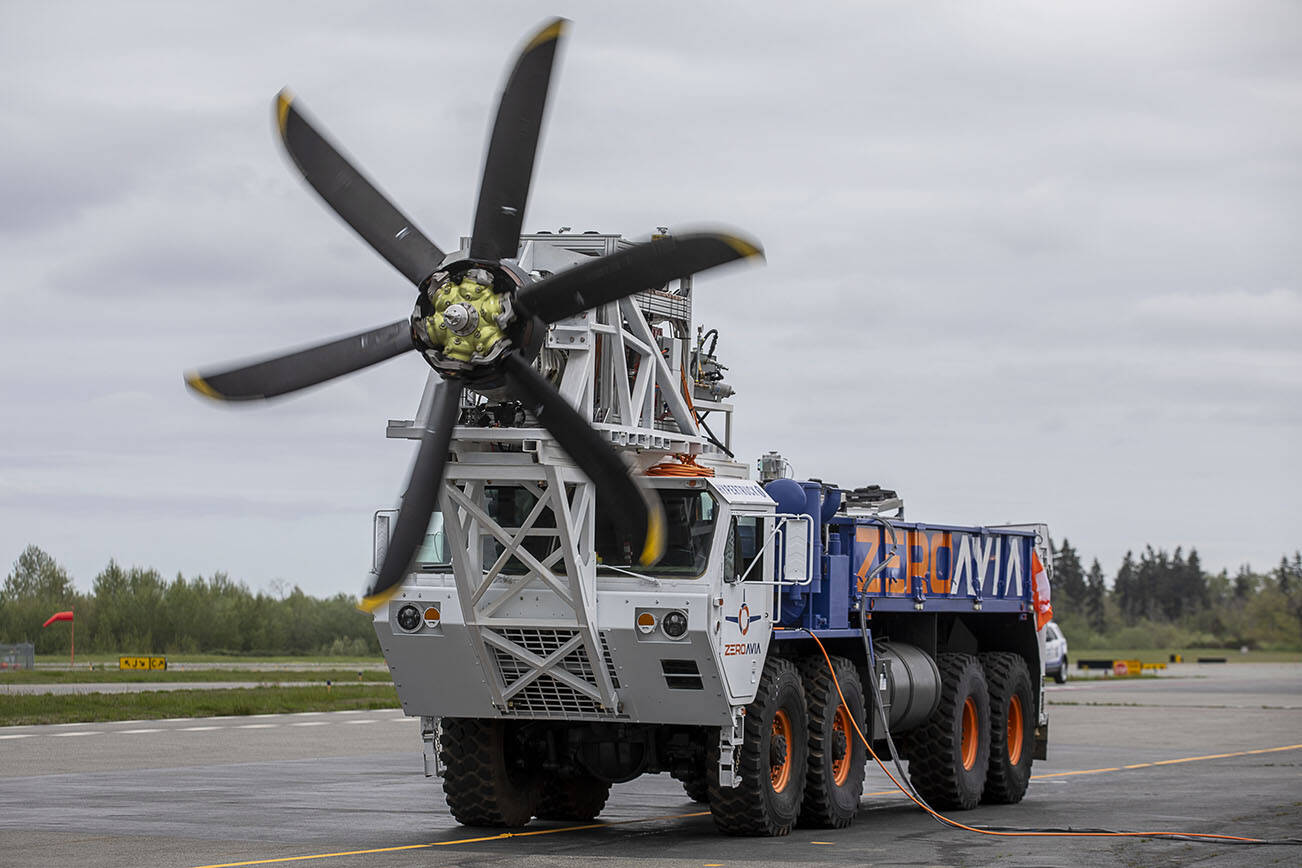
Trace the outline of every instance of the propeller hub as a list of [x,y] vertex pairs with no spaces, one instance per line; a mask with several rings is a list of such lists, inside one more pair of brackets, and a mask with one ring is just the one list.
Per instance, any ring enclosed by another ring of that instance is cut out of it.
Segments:
[[509,296],[495,293],[491,277],[478,269],[473,269],[463,274],[444,281],[428,292],[434,313],[423,318],[423,325],[431,346],[441,350],[443,356],[460,363],[485,362],[497,356],[499,350],[509,345],[510,341],[504,330],[512,320]]
[[476,308],[464,303],[457,303],[448,306],[443,313],[444,323],[450,332],[459,336],[465,336],[476,330],[479,322],[479,316]]

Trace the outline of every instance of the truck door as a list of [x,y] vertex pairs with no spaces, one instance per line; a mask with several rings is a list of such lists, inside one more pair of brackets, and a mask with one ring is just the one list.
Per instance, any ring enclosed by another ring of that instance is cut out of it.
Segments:
[[770,639],[773,614],[773,570],[772,515],[733,513],[722,550],[721,618],[714,636],[718,657],[733,701],[749,701],[755,694]]

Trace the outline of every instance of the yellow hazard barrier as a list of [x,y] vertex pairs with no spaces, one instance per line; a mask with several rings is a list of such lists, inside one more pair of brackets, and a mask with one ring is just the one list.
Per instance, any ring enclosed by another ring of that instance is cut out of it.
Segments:
[[1143,662],[1138,660],[1116,660],[1113,665],[1113,674],[1116,676],[1136,676],[1141,674],[1144,666]]
[[119,656],[119,670],[166,670],[166,656]]

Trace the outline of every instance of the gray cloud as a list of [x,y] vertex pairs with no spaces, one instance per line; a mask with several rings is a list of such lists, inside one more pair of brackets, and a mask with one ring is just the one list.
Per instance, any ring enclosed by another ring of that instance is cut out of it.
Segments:
[[[763,240],[769,265],[703,277],[697,283],[697,320],[722,329],[720,348],[738,391],[737,437],[744,456],[781,448],[801,472],[851,484],[880,480],[904,491],[913,517],[930,521],[1045,520],[1110,569],[1131,546],[1198,544],[1208,567],[1269,563],[1300,543],[1295,491],[1302,478],[1302,285],[1298,227],[1302,206],[1302,65],[1294,44],[1302,15],[1292,3],[990,4],[936,8],[878,5],[621,7],[579,2],[557,82],[525,226],[646,233],[655,227],[721,219]],[[382,442],[385,419],[411,416],[427,369],[404,358],[275,406],[227,411],[194,401],[179,385],[183,368],[262,353],[387,322],[408,311],[411,289],[320,206],[277,151],[269,101],[286,84],[434,240],[449,248],[469,226],[492,104],[513,47],[542,14],[528,3],[446,8],[421,4],[292,6],[11,5],[0,42],[0,502],[0,556],[32,542],[46,546],[85,583],[110,557],[190,573],[224,569],[256,585],[281,577],[319,594],[359,588],[368,563],[369,515],[399,495],[411,444]]]

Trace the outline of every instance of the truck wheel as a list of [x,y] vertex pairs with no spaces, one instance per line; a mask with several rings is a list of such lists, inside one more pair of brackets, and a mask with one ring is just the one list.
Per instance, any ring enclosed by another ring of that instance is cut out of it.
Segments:
[[936,657],[942,680],[939,706],[927,723],[914,732],[910,740],[909,774],[914,787],[934,808],[971,809],[979,803],[985,785],[990,753],[990,707],[988,691],[982,668],[975,655],[944,652]]
[[517,739],[513,722],[493,719],[470,719],[444,718],[442,722],[441,759],[445,769],[443,784],[446,800],[455,819],[461,824],[473,826],[514,827],[526,825],[535,813],[538,797],[537,779],[524,760],[527,752]]
[[1058,669],[1054,674],[1054,679],[1056,683],[1063,684],[1067,682],[1068,678],[1068,661],[1066,655],[1064,655]]
[[[751,836],[780,836],[788,834],[799,814],[803,798],[807,759],[808,717],[803,689],[797,667],[788,660],[772,657],[766,661],[755,699],[746,709],[743,745],[736,750],[735,767],[741,781],[737,787],[720,787],[715,773],[710,776],[709,791],[711,812],[717,828],[725,834]],[[717,747],[711,751],[717,769]]]
[[682,784],[685,792],[692,801],[701,804],[709,803],[709,773],[698,768],[694,768],[686,772],[674,772],[670,774]]
[[549,776],[542,781],[536,814],[540,819],[553,820],[571,820],[586,821],[595,818],[601,811],[608,798],[611,784],[589,775],[565,776]]
[[989,690],[990,714],[990,757],[987,777],[982,798],[984,802],[1009,804],[1021,801],[1027,788],[1034,754],[1035,704],[1028,667],[1019,653],[992,652],[979,655]]
[[865,773],[866,753],[858,732],[866,732],[864,696],[857,668],[848,659],[836,656],[830,657],[840,691],[839,695],[825,659],[821,655],[804,659],[801,668],[809,714],[809,750],[803,803],[798,823],[801,827],[844,828],[852,823],[858,811]]

